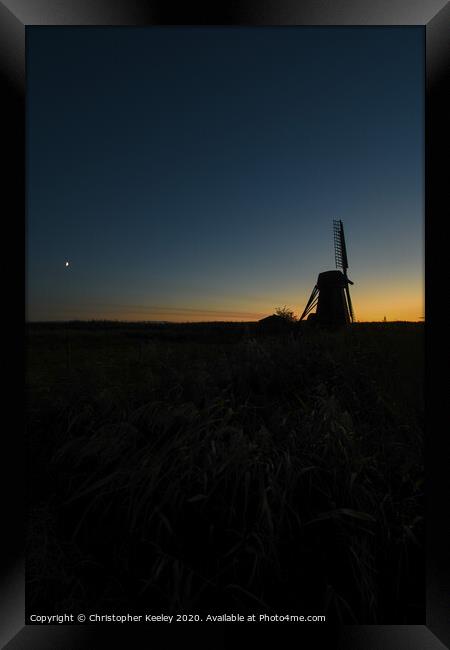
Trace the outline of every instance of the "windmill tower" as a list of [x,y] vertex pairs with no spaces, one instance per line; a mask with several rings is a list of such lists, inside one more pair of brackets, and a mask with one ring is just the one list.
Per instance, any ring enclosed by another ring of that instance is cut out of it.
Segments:
[[[349,285],[354,283],[347,276],[348,263],[343,224],[341,220],[333,220],[334,248],[336,269],[342,270],[333,270],[320,273],[316,284],[307,303],[300,320],[309,315],[308,319],[313,317],[318,324],[333,327],[338,327],[355,321],[349,289]],[[316,307],[316,313],[311,312]]]

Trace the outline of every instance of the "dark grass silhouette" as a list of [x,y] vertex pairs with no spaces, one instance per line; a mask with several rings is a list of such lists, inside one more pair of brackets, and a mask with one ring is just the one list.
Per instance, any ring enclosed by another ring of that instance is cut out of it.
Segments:
[[80,323],[68,326],[30,325],[28,329],[28,416],[30,496],[27,580],[27,609],[34,612],[93,611],[239,612],[321,614],[345,623],[424,623],[423,479],[423,324],[358,324],[334,333],[304,326],[288,336],[258,336],[258,327],[249,324],[140,325]]

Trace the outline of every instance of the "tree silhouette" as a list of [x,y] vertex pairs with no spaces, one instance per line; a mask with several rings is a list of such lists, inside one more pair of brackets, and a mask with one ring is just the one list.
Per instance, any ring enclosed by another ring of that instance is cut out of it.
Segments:
[[286,306],[282,306],[284,307],[280,307],[276,308],[275,313],[278,316],[290,322],[296,322],[297,320],[293,310],[290,309]]

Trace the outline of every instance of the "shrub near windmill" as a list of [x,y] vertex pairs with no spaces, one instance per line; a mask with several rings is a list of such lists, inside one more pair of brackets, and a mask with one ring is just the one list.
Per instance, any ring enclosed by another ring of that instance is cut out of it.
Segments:
[[[342,270],[331,270],[320,273],[316,284],[301,316],[300,321],[307,317],[319,325],[327,327],[339,327],[344,326],[355,321],[354,313],[349,289],[349,285],[354,283],[347,277],[348,261],[342,220],[333,220],[335,259],[336,269]],[[317,312],[312,312],[315,307]]]

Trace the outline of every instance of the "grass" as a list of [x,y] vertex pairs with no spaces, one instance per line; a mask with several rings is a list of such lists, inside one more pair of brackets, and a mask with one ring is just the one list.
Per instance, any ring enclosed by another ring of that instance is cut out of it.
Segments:
[[207,611],[326,613],[330,619],[347,623],[422,623],[424,619],[423,548],[423,324],[359,324],[341,332],[322,332],[303,328],[296,336],[260,337],[251,327],[217,326],[100,327],[28,327],[28,408],[30,499],[27,607],[48,612],[66,609],[162,610],[189,613]]

